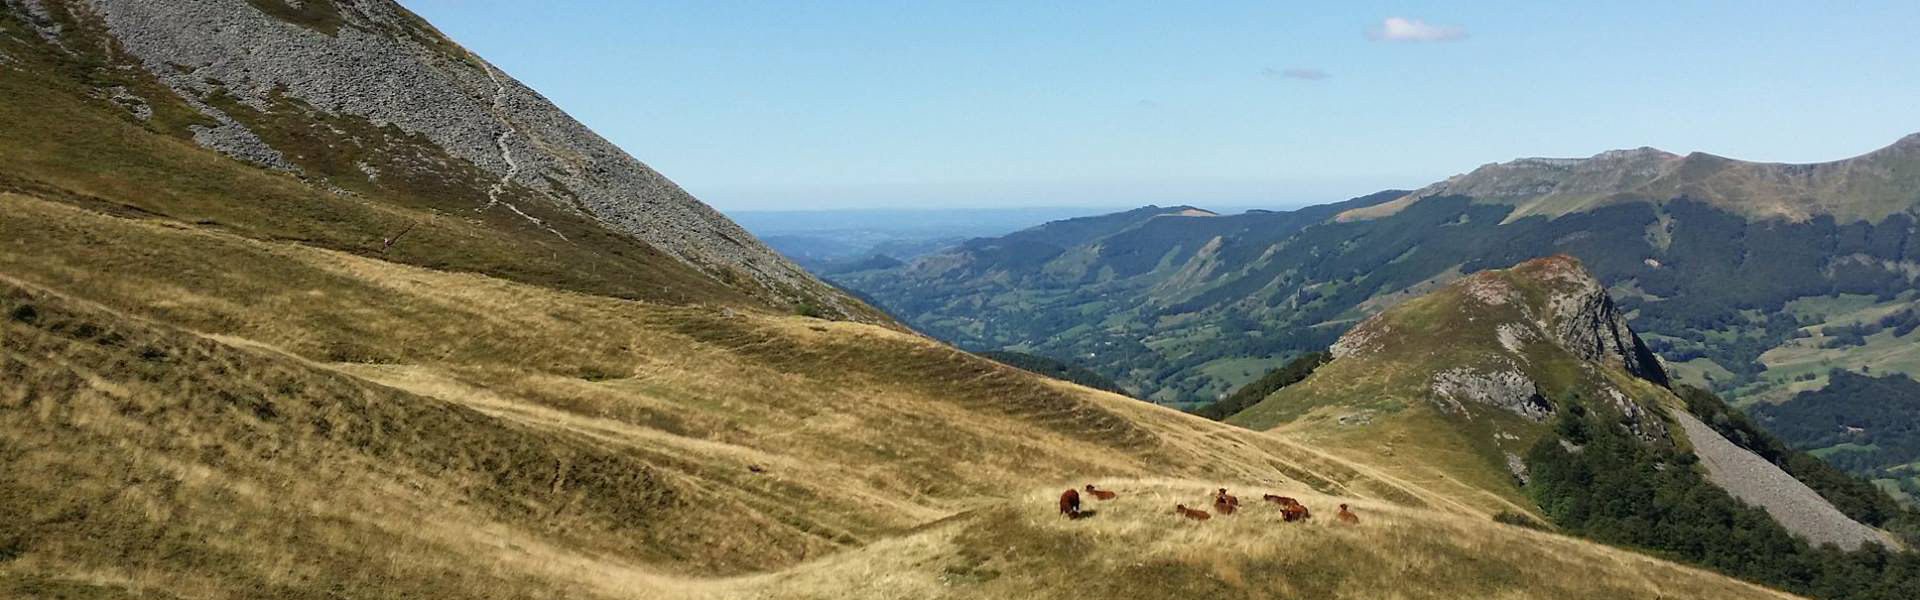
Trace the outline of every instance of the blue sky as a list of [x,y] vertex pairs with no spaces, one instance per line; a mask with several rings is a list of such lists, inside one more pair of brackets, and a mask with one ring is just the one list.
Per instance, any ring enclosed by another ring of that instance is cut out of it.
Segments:
[[1525,156],[1583,156],[1613,148],[1647,146],[1767,161],[1808,162],[1843,158],[1878,148],[1920,127],[1920,2],[1853,3],[1733,2],[1476,3],[1412,2],[1282,3],[1248,2],[832,2],[400,0],[455,39],[534,88],[620,146],[722,210],[863,207],[1131,206],[1150,203],[1213,206],[1287,206],[1343,199],[1390,187],[1416,187],[1483,164]]

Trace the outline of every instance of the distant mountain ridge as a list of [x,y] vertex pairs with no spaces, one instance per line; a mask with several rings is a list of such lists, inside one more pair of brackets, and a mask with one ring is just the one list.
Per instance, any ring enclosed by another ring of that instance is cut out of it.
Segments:
[[1454,195],[1516,206],[1509,220],[1534,215],[1558,216],[1610,203],[1688,198],[1756,219],[1781,218],[1798,221],[1826,214],[1842,221],[1877,221],[1912,209],[1920,183],[1920,132],[1905,137],[1888,146],[1857,157],[1821,163],[1799,164],[1748,162],[1697,152],[1682,156],[1647,147],[1607,151],[1588,158],[1524,158],[1485,166],[1421,189],[1386,204],[1341,213],[1341,220],[1369,219],[1389,215],[1423,198]]

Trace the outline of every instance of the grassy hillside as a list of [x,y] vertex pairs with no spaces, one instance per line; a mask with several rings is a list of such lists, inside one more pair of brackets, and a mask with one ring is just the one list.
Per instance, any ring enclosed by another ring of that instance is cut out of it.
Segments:
[[[1648,576],[1733,596],[1752,592],[1744,585],[1582,543],[1497,527],[1474,505],[1332,454],[1119,397],[1045,380],[887,329],[717,306],[681,306],[587,295],[468,273],[430,270],[286,241],[263,241],[177,221],[114,216],[16,194],[4,196],[9,216],[1,257],[6,385],[0,419],[8,465],[0,495],[13,519],[1,527],[0,589],[24,595],[322,596],[683,597],[683,593],[823,595],[860,563],[908,585],[967,578],[971,564],[1006,575],[975,589],[1062,593],[1047,573],[1137,573],[1127,563],[1035,561],[996,551],[1007,536],[1040,544],[1113,545],[1108,526],[1141,535],[1184,525],[1156,509],[1114,507],[1088,531],[1064,530],[1044,519],[1053,490],[1093,479],[1137,495],[1196,496],[1219,484],[1357,504],[1365,511],[1406,515],[1409,531],[1475,531],[1473,541],[1434,541],[1419,565],[1467,561],[1495,570],[1512,568],[1479,557],[1489,543],[1519,555],[1546,543],[1617,575],[1621,588],[1498,580],[1500,589],[1639,589]],[[1155,581],[1216,586],[1218,571],[1313,560],[1314,554],[1189,558],[1211,539],[1201,535],[1163,547]],[[1345,546],[1361,564],[1398,564],[1394,538],[1315,527],[1315,544]],[[1304,582],[1364,596],[1374,589],[1323,564]],[[1423,570],[1437,591],[1483,589],[1486,583]],[[941,560],[863,564],[902,545]],[[1281,589],[1275,580],[1253,580],[1241,593]],[[773,585],[791,578],[816,587]]]
[[981,356],[997,362],[1056,379],[1100,390],[1121,394],[1127,393],[1117,383],[1088,369],[1053,358],[1003,350],[976,353]]
[[[807,318],[784,296],[701,270],[562,208],[531,221],[474,208],[484,182],[466,165],[403,133],[286,105],[256,116],[229,105],[307,166],[308,179],[244,165],[191,142],[197,111],[132,65],[95,23],[58,2],[32,19],[11,1],[0,15],[0,346],[0,597],[38,598],[723,598],[956,596],[1079,597],[1086,587],[1171,593],[1192,590],[1250,597],[1309,592],[1333,597],[1514,595],[1751,597],[1771,595],[1742,582],[1589,543],[1492,523],[1497,507],[1455,486],[1426,484],[1330,450],[1035,376],[884,325]],[[1285,530],[1259,509],[1200,530],[1164,511],[1172,500],[1199,503],[1216,486],[1300,496],[1322,513],[1318,522]],[[1127,494],[1091,521],[1053,517],[1053,494],[1091,481]],[[251,3],[318,31],[344,32],[333,2]],[[1352,502],[1368,521],[1345,530],[1325,524],[1330,504]],[[378,161],[375,180],[333,166]],[[1545,554],[1564,569],[1545,576],[1531,572]],[[36,32],[61,30],[57,45]]]
[[1672,393],[1617,368],[1595,369],[1590,358],[1571,354],[1555,336],[1559,328],[1592,327],[1599,323],[1572,323],[1581,316],[1550,313],[1599,291],[1576,262],[1562,258],[1530,262],[1509,270],[1484,272],[1370,318],[1344,337],[1335,359],[1313,371],[1303,382],[1280,388],[1262,401],[1230,417],[1228,422],[1256,429],[1276,429],[1367,455],[1383,464],[1400,464],[1424,472],[1421,480],[1458,483],[1510,501],[1521,513],[1533,510],[1519,492],[1512,463],[1549,431],[1544,423],[1567,398],[1592,399],[1599,409],[1642,428],[1650,440],[1671,444],[1658,420],[1650,417]]
[[[1491,522],[1374,504],[1355,505],[1362,524],[1342,527],[1320,513],[1308,523],[1282,523],[1277,512],[1256,507],[1203,523],[1184,522],[1169,513],[1173,503],[1193,504],[1206,499],[1207,482],[1149,480],[1115,482],[1122,498],[1099,506],[1101,514],[1087,521],[1066,521],[1051,512],[1049,492],[1025,494],[1018,503],[983,510],[788,573],[746,578],[708,589],[714,597],[764,595],[801,598],[1057,598],[1116,597],[1139,598],[1205,597],[1414,598],[1524,597],[1534,598],[1765,598],[1789,596],[1653,559],[1560,536]],[[1337,499],[1306,494],[1301,500],[1315,506],[1329,505]]]

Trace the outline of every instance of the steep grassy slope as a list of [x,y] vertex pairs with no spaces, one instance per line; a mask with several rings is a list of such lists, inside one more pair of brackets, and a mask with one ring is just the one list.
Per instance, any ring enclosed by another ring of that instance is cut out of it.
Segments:
[[[948,596],[1078,594],[1054,584],[1056,576],[1175,586],[1221,586],[1219,575],[1293,564],[1296,576],[1224,583],[1243,595],[1307,586],[1365,598],[1381,588],[1319,558],[1349,555],[1356,565],[1405,566],[1424,592],[1533,589],[1645,595],[1673,585],[1731,598],[1754,592],[1743,584],[1574,541],[1499,527],[1475,504],[1303,446],[1107,394],[1049,381],[891,330],[716,306],[679,306],[573,293],[469,273],[434,271],[291,242],[265,241],[177,221],[113,216],[22,195],[8,195],[0,257],[5,386],[0,386],[1,501],[15,518],[0,526],[0,589],[22,596],[351,597],[846,597],[848,578],[863,572],[906,590],[939,589]],[[1033,550],[1110,548],[1187,529],[1158,505],[1176,497],[1197,504],[1217,484],[1303,496],[1323,511],[1336,498],[1357,504],[1385,530],[1309,527],[1287,539],[1318,552],[1275,554],[1243,541],[1221,556],[1216,534],[1179,534],[1154,550],[1144,571],[1125,561],[1035,558]],[[1129,499],[1077,530],[1042,518],[1058,488],[1092,480],[1125,490]],[[1523,577],[1505,558],[1547,549],[1608,573],[1607,583]],[[1442,533],[1417,552],[1405,554],[1400,536]],[[1507,573],[1495,579],[1462,577],[1448,564]],[[1031,550],[1003,551],[1007,539]]]
[[1100,390],[1121,394],[1125,393],[1116,383],[1090,370],[1053,358],[1007,351],[978,352],[978,355],[1017,368],[1056,379]]

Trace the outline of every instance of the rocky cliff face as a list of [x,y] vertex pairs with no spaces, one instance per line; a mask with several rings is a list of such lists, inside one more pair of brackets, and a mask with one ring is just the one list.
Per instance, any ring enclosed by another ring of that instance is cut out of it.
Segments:
[[1539,323],[1561,347],[1580,359],[1620,368],[1632,375],[1663,386],[1667,385],[1668,378],[1658,359],[1630,328],[1624,315],[1607,291],[1595,277],[1571,257],[1558,256],[1527,265],[1540,272],[1539,277],[1554,283],[1546,303],[1547,313]]
[[[207,119],[192,127],[192,138],[204,147],[271,169],[297,174],[319,185],[345,190],[430,174],[459,184],[436,187],[438,193],[466,195],[475,211],[506,211],[563,238],[540,218],[537,208],[582,214],[647,243],[725,282],[760,287],[762,292],[840,316],[857,313],[856,304],[761,245],[747,233],[667,179],[586,128],[537,93],[451,41],[391,0],[5,0],[8,8],[26,13],[48,39],[60,42],[62,24],[50,12],[83,13],[100,24],[107,38]],[[140,106],[145,101],[134,95],[126,104]]]

